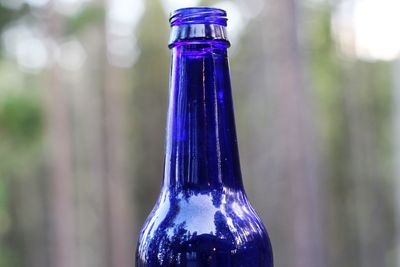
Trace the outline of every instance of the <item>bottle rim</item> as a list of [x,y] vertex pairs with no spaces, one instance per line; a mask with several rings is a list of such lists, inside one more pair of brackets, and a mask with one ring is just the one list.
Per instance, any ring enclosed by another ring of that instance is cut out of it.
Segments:
[[223,26],[227,26],[227,14],[225,10],[219,8],[209,7],[189,7],[185,8],[181,8],[174,11],[170,13],[170,19],[169,19],[171,26],[175,26],[187,24],[214,24]]

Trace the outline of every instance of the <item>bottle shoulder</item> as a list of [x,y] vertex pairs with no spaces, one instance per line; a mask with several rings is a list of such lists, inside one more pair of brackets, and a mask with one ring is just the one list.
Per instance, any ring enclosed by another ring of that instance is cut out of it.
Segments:
[[237,263],[245,258],[248,263],[255,261],[250,265],[217,265],[221,266],[267,266],[273,266],[263,264],[259,261],[267,262],[272,260],[272,253],[268,235],[261,221],[247,199],[243,191],[239,190],[229,190],[225,189],[203,192],[195,191],[163,192],[156,206],[143,227],[141,233],[137,253],[138,262],[151,260],[158,263],[167,261],[171,263],[164,265],[153,265],[157,266],[179,266],[178,262],[187,262],[188,258],[193,257],[197,259],[210,257],[216,261],[236,258]]

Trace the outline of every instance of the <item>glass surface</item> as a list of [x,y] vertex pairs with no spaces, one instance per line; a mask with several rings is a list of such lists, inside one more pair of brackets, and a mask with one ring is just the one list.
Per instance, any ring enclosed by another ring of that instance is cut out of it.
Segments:
[[[140,235],[136,258],[136,266],[257,266],[272,267],[272,251],[270,242],[265,228],[248,201],[243,188],[237,145],[227,53],[229,42],[225,39],[216,40],[208,37],[191,39],[189,34],[185,38],[176,40],[170,44],[172,51],[172,64],[170,82],[170,91],[165,156],[164,180],[159,200],[143,227]],[[171,24],[179,14],[194,16],[193,20],[186,17],[179,22],[186,21],[200,23],[203,15],[206,23],[210,21],[222,21],[218,17],[225,17],[225,12],[218,9],[202,8],[180,9],[172,14]]]

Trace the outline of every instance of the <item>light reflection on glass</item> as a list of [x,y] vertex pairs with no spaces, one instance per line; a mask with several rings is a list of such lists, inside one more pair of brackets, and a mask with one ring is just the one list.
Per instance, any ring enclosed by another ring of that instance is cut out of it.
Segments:
[[[213,242],[211,247],[207,247],[207,243],[203,248],[216,254],[225,254],[229,256],[237,255],[238,251],[249,249],[252,245],[256,247],[260,239],[264,238],[264,229],[259,219],[250,206],[243,192],[239,190],[225,188],[217,193],[190,191],[180,192],[170,194],[165,189],[162,195],[149,222],[147,222],[146,233],[142,234],[147,237],[146,242],[141,243],[139,248],[140,254],[146,258],[149,252],[154,250],[159,251],[157,255],[158,260],[158,264],[177,262],[189,264],[200,254],[199,248],[200,240],[204,241],[213,238]],[[180,251],[188,251],[184,254],[180,253],[174,253],[174,246],[167,246],[167,244],[179,244],[176,249]],[[225,250],[226,244],[230,244],[231,249]],[[218,243],[224,243],[220,247]],[[170,258],[175,254],[175,258]]]

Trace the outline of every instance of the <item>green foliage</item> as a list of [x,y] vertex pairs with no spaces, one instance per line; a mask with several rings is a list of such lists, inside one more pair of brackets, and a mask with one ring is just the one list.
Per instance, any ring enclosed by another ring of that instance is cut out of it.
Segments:
[[[28,5],[24,4],[21,9],[17,10],[12,10],[7,8],[0,4],[0,34],[8,24],[13,21],[29,13],[29,9]],[[1,46],[1,42],[0,44]]]
[[340,129],[342,128],[341,113],[336,111],[341,109],[341,99],[343,92],[342,84],[343,78],[343,74],[334,41],[332,37],[331,20],[331,11],[329,5],[323,5],[315,8],[311,14],[313,23],[310,26],[311,33],[309,35],[311,40],[309,44],[311,52],[311,60],[310,64],[314,86],[316,93],[318,109],[323,111],[319,116],[318,121],[322,124],[321,129],[328,142],[334,143]]
[[44,120],[43,110],[41,104],[36,95],[25,92],[20,92],[4,96],[0,103],[0,175],[6,176],[10,176],[16,175],[17,177],[30,170],[30,166],[36,166],[37,160],[43,134]]
[[5,247],[2,247],[0,244],[0,252],[1,250],[0,259],[0,267],[12,267],[21,266],[19,257],[13,249]]
[[21,9],[15,10],[7,8],[0,4],[0,31],[3,30],[4,26],[5,26],[10,22],[28,13],[29,12],[29,8],[27,4],[23,5]]
[[0,105],[0,138],[3,140],[7,139],[14,144],[18,146],[22,145],[24,146],[38,139],[42,132],[43,120],[42,111],[40,105],[36,99],[34,99],[30,96],[22,95],[24,96],[11,96],[4,99]]
[[[9,206],[10,195],[9,190],[10,192],[9,180],[3,177],[0,181],[0,240],[5,239],[11,229],[12,224],[10,210]],[[15,254],[16,252],[13,246],[8,243],[4,242],[0,242],[0,267],[18,266],[15,261],[18,257]]]
[[16,179],[24,178],[38,167],[39,156],[41,152],[40,147],[43,133],[44,119],[42,105],[36,92],[33,80],[29,80],[29,87],[27,81],[27,77],[18,72],[14,65],[0,61],[1,65],[0,72],[0,267],[13,267],[22,266],[20,261],[23,259],[23,246],[15,234],[19,232],[16,225],[15,216],[15,212],[12,212],[13,193]]
[[66,31],[67,34],[78,34],[89,28],[94,25],[99,25],[103,23],[105,18],[105,13],[104,9],[98,6],[92,5],[88,5],[88,6],[84,8],[78,13],[67,20]]
[[344,265],[336,259],[344,259],[349,266],[359,266],[362,261],[361,257],[350,257],[356,247],[365,250],[374,248],[366,248],[362,235],[366,236],[360,226],[386,229],[381,232],[375,231],[371,240],[376,240],[373,245],[385,250],[390,242],[390,233],[394,232],[391,224],[393,220],[379,221],[375,213],[371,212],[374,208],[373,204],[378,202],[381,216],[389,219],[390,201],[385,178],[389,176],[390,168],[389,159],[391,112],[392,105],[391,101],[390,64],[383,62],[368,62],[341,54],[332,37],[331,20],[332,7],[322,4],[312,11],[312,23],[310,27],[311,73],[318,105],[318,121],[322,135],[322,146],[324,151],[326,179],[324,185],[328,193],[326,198],[330,206],[329,217],[328,221],[334,218],[342,218],[341,222],[337,221],[330,226],[328,239],[337,244],[329,256],[336,265]]
[[8,210],[9,202],[9,197],[8,182],[6,179],[0,179],[0,236],[6,234],[9,230],[11,222],[10,221],[10,217],[7,211]]

